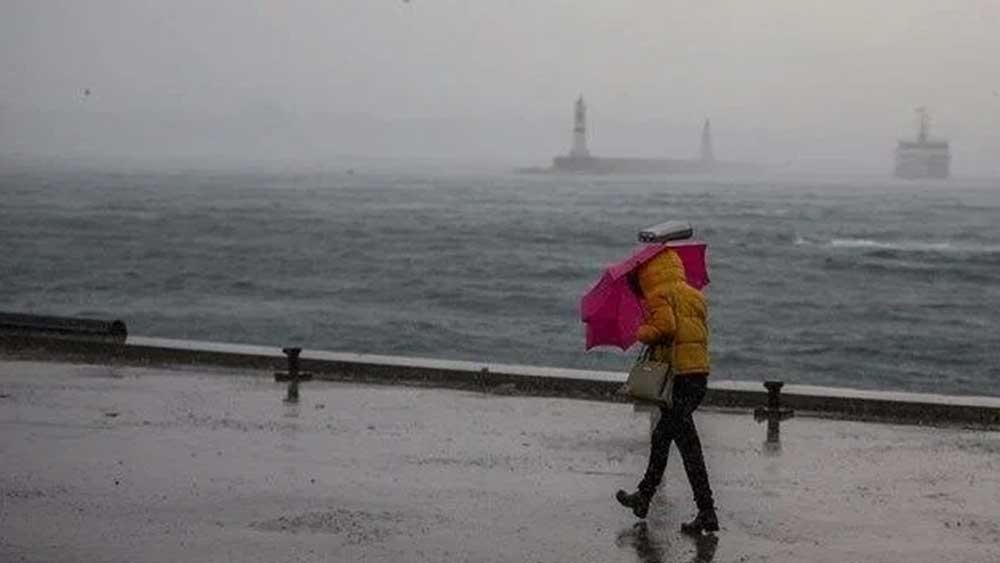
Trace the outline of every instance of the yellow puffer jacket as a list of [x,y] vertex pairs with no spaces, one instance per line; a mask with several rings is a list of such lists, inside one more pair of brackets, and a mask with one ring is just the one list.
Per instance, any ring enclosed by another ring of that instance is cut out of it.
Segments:
[[654,358],[661,361],[671,361],[675,374],[682,375],[696,374],[709,375],[707,304],[702,293],[686,283],[683,264],[675,252],[667,250],[659,254],[639,268],[637,274],[638,281],[648,313],[644,324],[638,328],[637,337],[639,341],[654,348]]

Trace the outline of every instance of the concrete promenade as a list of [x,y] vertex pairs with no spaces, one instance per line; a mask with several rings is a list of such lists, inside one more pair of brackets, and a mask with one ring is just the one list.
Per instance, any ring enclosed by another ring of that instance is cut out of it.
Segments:
[[1000,432],[879,424],[799,417],[782,424],[782,450],[763,448],[764,428],[749,415],[707,410],[696,413],[724,530],[714,538],[691,539],[676,530],[693,513],[691,497],[676,450],[645,528],[612,500],[616,488],[633,488],[644,467],[649,422],[628,404],[562,398],[505,396],[458,390],[319,381],[304,383],[299,405],[283,404],[285,388],[263,370],[210,368],[167,369],[0,360],[0,562],[125,561],[499,561],[650,562],[659,561],[1000,562]]

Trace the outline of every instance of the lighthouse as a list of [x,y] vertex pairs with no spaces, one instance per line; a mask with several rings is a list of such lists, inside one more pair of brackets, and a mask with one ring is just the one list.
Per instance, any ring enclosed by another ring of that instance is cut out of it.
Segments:
[[710,165],[715,162],[714,151],[712,141],[710,120],[706,118],[702,130],[699,154],[699,159],[703,164]]
[[622,158],[595,156],[591,155],[587,142],[586,106],[582,95],[575,100],[572,144],[568,154],[553,157],[551,169],[522,169],[526,172],[543,171],[547,172],[605,174],[657,174],[730,173],[751,173],[757,171],[759,167],[746,163],[717,160],[714,151],[710,120],[706,118],[702,126],[699,152],[691,158]]
[[579,159],[586,159],[591,157],[587,147],[586,132],[586,106],[581,95],[575,103],[574,114],[574,122],[572,146],[569,155],[570,158]]

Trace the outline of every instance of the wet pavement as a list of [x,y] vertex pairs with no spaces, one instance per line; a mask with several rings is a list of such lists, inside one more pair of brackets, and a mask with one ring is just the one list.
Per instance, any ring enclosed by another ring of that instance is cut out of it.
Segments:
[[302,384],[300,404],[284,404],[285,388],[266,373],[192,369],[187,371],[0,361],[0,561],[509,561],[513,562],[868,561],[1000,561],[1000,433],[796,418],[782,424],[782,450],[764,448],[764,430],[748,413],[696,412],[723,528],[717,537],[690,538],[678,532],[679,523],[693,515],[692,499],[675,450],[647,523],[641,525],[612,499],[616,488],[633,488],[644,468],[649,421],[626,404],[495,395],[441,389],[361,385],[315,381]]

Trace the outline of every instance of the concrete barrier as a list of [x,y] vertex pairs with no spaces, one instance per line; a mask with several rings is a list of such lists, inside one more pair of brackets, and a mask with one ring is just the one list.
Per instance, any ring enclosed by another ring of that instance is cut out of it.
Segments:
[[[627,375],[623,372],[598,371],[304,350],[300,358],[300,368],[312,372],[315,379],[382,384],[424,385],[505,394],[548,396],[619,402],[629,402],[619,391]],[[97,363],[111,362],[132,365],[170,365],[207,366],[270,371],[286,368],[287,360],[280,347],[243,345],[130,336],[123,344],[26,336],[0,335],[0,351],[9,358]],[[927,394],[874,391],[786,384],[782,392],[782,405],[794,409],[797,414],[870,421],[1000,428],[1000,398],[948,396]],[[750,410],[767,404],[767,393],[760,382],[721,380],[711,377],[704,405],[724,409]]]
[[108,320],[74,317],[67,317],[0,312],[0,334],[15,336],[33,336],[49,338],[66,338],[78,340],[90,340],[107,341],[121,343],[127,339],[127,329],[125,323],[120,320]]

